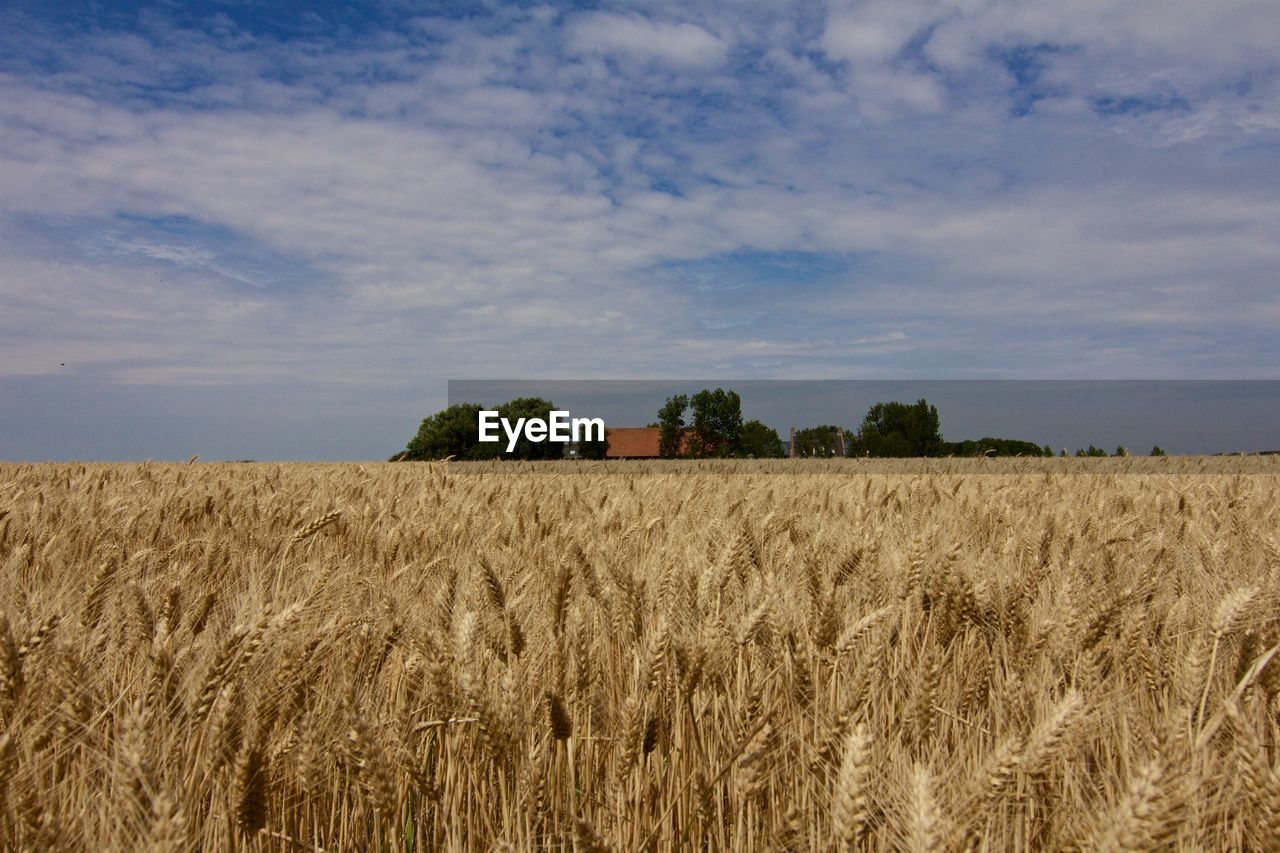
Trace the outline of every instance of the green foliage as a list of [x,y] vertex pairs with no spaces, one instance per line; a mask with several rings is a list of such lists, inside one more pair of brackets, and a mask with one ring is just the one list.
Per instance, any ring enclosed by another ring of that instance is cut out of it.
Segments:
[[742,456],[758,458],[776,458],[783,456],[783,448],[782,441],[777,431],[756,419],[743,423],[739,445],[739,452]]
[[[546,399],[534,397],[525,397],[512,400],[497,407],[499,417],[507,420],[514,427],[519,419],[539,418],[547,421],[556,404]],[[502,450],[501,454],[502,458],[526,460],[562,459],[564,444],[550,441],[533,442],[522,435],[518,440],[513,452],[508,454],[505,449],[507,440],[504,433],[500,443]]]
[[[853,456],[893,457],[950,456],[965,457],[996,456],[1053,457],[1052,447],[1022,440],[991,437],[953,442],[943,441],[940,429],[940,418],[936,407],[921,399],[914,403],[880,402],[871,407],[854,437],[848,444],[848,454]],[[797,434],[797,444],[803,456],[810,446],[810,441],[801,442],[801,437],[813,431],[805,430]],[[817,427],[814,431],[829,431],[832,427]]]
[[946,455],[961,457],[996,456],[1021,456],[1026,457],[1053,456],[1052,450],[1046,446],[1042,448],[1034,442],[1020,440],[985,437],[978,440],[966,440],[958,442],[944,442],[943,447]]
[[851,455],[868,455],[874,457],[913,457],[942,455],[944,448],[937,408],[921,398],[914,404],[895,402],[879,402],[872,406],[865,417],[851,446]]
[[[403,452],[392,457],[392,461],[438,460],[451,456],[459,461],[472,461],[502,458],[528,460],[561,458],[564,444],[549,441],[532,442],[522,436],[511,454],[505,452],[507,440],[505,434],[499,429],[499,442],[479,442],[479,412],[487,407],[473,403],[459,403],[451,406],[424,419],[416,435],[410,441]],[[506,418],[514,425],[519,418],[548,418],[555,404],[542,398],[518,398],[496,407],[500,418]]]
[[737,392],[717,388],[713,391],[703,389],[691,397],[692,422],[689,434],[688,455],[697,458],[729,457],[738,454],[743,426],[740,397]]
[[[734,456],[740,454],[743,426],[740,396],[734,391],[717,388],[713,391],[704,389],[693,395],[676,395],[669,397],[658,412],[659,440],[659,455],[663,458],[702,458]],[[691,409],[692,421],[687,423],[685,415]]]
[[1106,451],[1091,444],[1087,449],[1078,449],[1075,455],[1078,457],[1107,457],[1108,455]]
[[832,425],[823,425],[797,430],[794,438],[795,446],[795,455],[802,457],[828,457],[840,455],[841,443],[839,438],[840,428]]
[[577,443],[577,452],[578,458],[584,459],[601,460],[606,458],[609,445],[606,432],[605,438],[598,440],[582,440]]
[[1155,457],[1162,457],[1167,455],[1166,451],[1165,451],[1158,445],[1153,445],[1150,456]]
[[478,438],[478,413],[485,407],[474,403],[459,403],[451,406],[424,419],[416,435],[409,441],[404,452],[398,456],[403,461],[439,460],[450,456],[460,460],[475,460],[496,458],[500,451],[500,444],[479,443]]
[[660,430],[659,445],[659,454],[661,458],[678,458],[681,454],[683,436],[686,428],[684,415],[689,403],[688,395],[675,395],[668,398],[658,413],[658,425]]

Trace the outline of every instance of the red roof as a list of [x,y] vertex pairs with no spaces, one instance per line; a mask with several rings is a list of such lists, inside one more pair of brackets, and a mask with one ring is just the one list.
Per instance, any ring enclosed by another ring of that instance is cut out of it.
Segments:
[[[606,458],[660,458],[660,429],[656,427],[622,427],[618,428],[606,428],[606,436],[608,443]],[[686,432],[681,441],[682,453],[688,454],[691,436]]]
[[605,458],[658,458],[660,431],[657,427],[625,427],[621,428],[606,428],[608,447]]

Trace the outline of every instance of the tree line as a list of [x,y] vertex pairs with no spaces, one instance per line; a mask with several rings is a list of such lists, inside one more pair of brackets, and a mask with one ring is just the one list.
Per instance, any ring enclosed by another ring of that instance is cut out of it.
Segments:
[[[1055,456],[1053,449],[1027,440],[992,437],[951,442],[942,439],[938,408],[921,398],[912,404],[894,401],[874,403],[855,430],[824,424],[795,431],[794,456],[809,457],[853,456],[877,458],[1011,456]],[[649,426],[658,428],[660,458],[775,458],[785,456],[786,447],[777,431],[759,420],[743,420],[740,395],[735,391],[718,388],[668,397]],[[545,460],[562,458],[564,445],[552,441],[534,442],[522,437],[511,454],[501,443],[481,443],[478,438],[480,403],[458,403],[425,418],[404,450],[390,458],[395,461],[453,458],[468,461],[495,459]],[[521,397],[496,406],[499,416],[513,422],[520,418],[549,418],[556,404],[539,397]],[[609,448],[606,440],[578,443],[577,458],[604,459]],[[1075,456],[1129,456],[1128,450],[1120,446],[1112,455],[1092,445],[1076,451]],[[1151,456],[1166,455],[1159,446],[1154,446]],[[1056,455],[1067,456],[1066,448]]]
[[[796,455],[814,457],[838,455],[842,444],[845,455],[880,458],[907,457],[1056,456],[1049,445],[1040,445],[1032,441],[988,436],[951,442],[942,438],[937,407],[920,398],[913,404],[898,402],[879,402],[871,406],[858,429],[845,431],[831,424],[799,430],[795,434]],[[1130,456],[1127,448],[1119,447],[1111,454],[1091,444],[1088,448],[1077,450],[1074,455],[1080,457]],[[1157,445],[1151,449],[1151,456],[1165,456],[1165,451]],[[1068,456],[1065,447],[1057,455]]]
[[664,458],[714,458],[743,457],[766,458],[783,456],[783,445],[777,431],[758,420],[743,421],[740,397],[736,391],[717,388],[713,390],[704,389],[693,395],[675,395],[668,398],[658,413],[659,455]]
[[[541,460],[560,459],[563,454],[563,444],[549,441],[534,442],[522,436],[517,442],[513,452],[506,453],[505,441],[479,442],[479,413],[489,407],[475,403],[465,402],[452,405],[424,419],[415,435],[401,452],[391,457],[391,461],[419,461],[452,458],[464,461],[479,461],[496,459]],[[551,411],[558,409],[553,402],[539,397],[521,397],[495,407],[499,417],[514,423],[520,418],[549,420]],[[579,457],[591,459],[604,459],[608,447],[607,438],[599,441],[583,441],[578,443]]]

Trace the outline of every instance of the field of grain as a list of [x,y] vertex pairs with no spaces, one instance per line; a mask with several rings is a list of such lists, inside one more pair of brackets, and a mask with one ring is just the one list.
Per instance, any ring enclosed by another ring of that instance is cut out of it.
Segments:
[[0,464],[0,849],[640,850],[1275,849],[1280,846],[1280,778],[1277,766],[1280,619],[1280,465],[1263,460],[1059,460],[888,463],[846,462],[491,465]]

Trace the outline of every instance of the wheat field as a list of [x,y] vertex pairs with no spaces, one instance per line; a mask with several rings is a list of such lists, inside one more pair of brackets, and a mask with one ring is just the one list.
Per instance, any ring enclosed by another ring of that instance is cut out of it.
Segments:
[[1275,764],[1280,677],[1280,466],[1268,460],[1060,460],[901,462],[434,464],[2,464],[0,475],[0,848],[18,850],[1023,850],[1280,849],[1280,768]]

